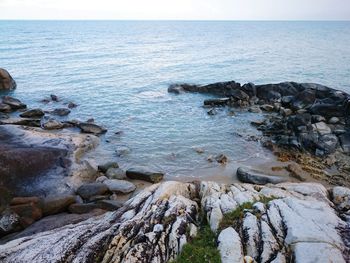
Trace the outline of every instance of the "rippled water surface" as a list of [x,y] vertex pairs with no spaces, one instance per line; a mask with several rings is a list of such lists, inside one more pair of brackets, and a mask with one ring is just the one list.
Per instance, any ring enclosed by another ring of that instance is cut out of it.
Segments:
[[[204,84],[218,81],[233,80],[240,82],[268,83],[291,80],[301,82],[317,82],[350,92],[350,22],[131,22],[93,21],[89,22],[31,21],[0,21],[0,66],[8,69],[17,81],[18,89],[12,94],[34,107],[50,108],[58,106],[53,104],[43,105],[40,100],[52,93],[56,94],[63,99],[76,102],[80,106],[73,110],[69,117],[84,120],[93,117],[97,123],[105,125],[110,131],[102,138],[102,146],[96,155],[98,160],[116,158],[125,168],[137,165],[147,166],[167,172],[168,178],[189,176],[200,177],[219,166],[214,163],[208,163],[206,159],[209,155],[226,154],[230,160],[229,168],[254,160],[263,161],[272,158],[271,154],[262,148],[260,144],[246,139],[248,135],[259,134],[250,124],[250,120],[261,117],[254,114],[236,112],[232,117],[227,110],[222,110],[215,116],[209,116],[201,106],[205,96],[197,94],[174,95],[166,93],[168,85],[175,82],[186,82]],[[221,167],[212,173],[231,174]],[[205,152],[201,154],[196,153],[195,147],[203,148]],[[123,154],[118,157],[115,150]],[[120,135],[114,133],[122,130]]]

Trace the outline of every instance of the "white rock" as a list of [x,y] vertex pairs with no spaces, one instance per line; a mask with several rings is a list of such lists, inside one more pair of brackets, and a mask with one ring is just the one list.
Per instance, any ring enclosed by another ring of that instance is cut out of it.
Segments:
[[331,133],[331,130],[329,126],[324,122],[317,122],[319,123],[312,124],[314,130],[317,131],[320,135],[329,134]]
[[223,215],[219,206],[217,206],[213,208],[210,214],[210,219],[209,221],[211,230],[214,232],[216,232],[218,229],[221,221],[223,217]]
[[259,252],[260,230],[259,231],[258,221],[256,216],[248,212],[248,213],[245,214],[243,222],[243,235],[245,239],[246,255],[253,257],[257,261],[259,257]]
[[330,244],[324,243],[299,242],[292,246],[292,248],[296,263],[316,263],[314,262],[321,263],[345,263],[345,261],[340,250]]
[[218,249],[220,253],[222,263],[244,263],[243,251],[242,246],[241,240],[237,232],[231,227],[225,229],[219,234],[218,239]]

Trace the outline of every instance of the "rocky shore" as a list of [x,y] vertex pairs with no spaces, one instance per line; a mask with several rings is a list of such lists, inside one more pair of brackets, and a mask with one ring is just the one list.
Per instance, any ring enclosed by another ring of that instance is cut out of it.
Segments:
[[[286,165],[271,168],[274,174],[245,167],[238,168],[236,174],[241,183],[221,184],[214,182],[161,182],[165,174],[137,167],[126,170],[121,169],[117,162],[96,163],[85,154],[93,150],[99,142],[98,136],[108,131],[93,121],[66,120],[71,111],[76,109],[78,105],[52,94],[43,100],[43,108],[29,108],[25,103],[8,95],[9,91],[16,88],[16,82],[6,70],[0,68],[0,91],[5,92],[0,101],[0,262],[226,262],[350,262],[350,189],[345,187],[350,185],[350,126],[349,122],[350,98],[348,94],[317,84],[287,82],[278,84],[256,85],[250,83],[242,85],[233,81],[217,83],[203,86],[183,84],[170,85],[168,91],[174,93],[197,92],[210,94],[214,97],[202,102],[209,115],[215,115],[218,108],[227,107],[262,114],[262,119],[253,123],[262,133],[259,141],[274,152],[279,160]],[[225,165],[229,160],[225,155],[216,156],[217,165]],[[147,188],[137,190],[136,183],[140,180],[149,184]],[[289,177],[276,175],[276,170],[288,172]],[[55,109],[44,109],[48,104]],[[310,178],[317,182],[305,182]]]

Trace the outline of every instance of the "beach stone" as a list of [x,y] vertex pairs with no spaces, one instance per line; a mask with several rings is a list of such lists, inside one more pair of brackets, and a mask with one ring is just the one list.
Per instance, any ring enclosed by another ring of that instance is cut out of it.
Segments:
[[125,179],[126,177],[126,172],[120,168],[109,168],[106,173],[106,176],[110,179]]
[[94,196],[101,195],[102,195],[108,192],[109,189],[108,188],[104,183],[89,183],[81,186],[77,189],[76,193],[82,197],[84,199],[88,199]]
[[69,109],[76,108],[78,105],[72,102],[69,102],[67,106]]
[[109,179],[103,182],[111,192],[118,193],[126,194],[132,192],[136,189],[136,186],[132,183],[125,180]]
[[9,105],[11,108],[12,109],[16,110],[19,109],[23,109],[27,107],[26,105],[19,100],[10,96],[3,96],[2,99],[2,103]]
[[12,109],[8,104],[0,103],[0,112],[8,113],[12,111]]
[[64,196],[61,196],[49,197],[44,200],[43,205],[43,213],[45,216],[48,215],[56,214],[64,211],[72,204],[76,202],[76,197],[72,195],[68,195]]
[[85,133],[91,133],[97,135],[102,134],[107,132],[107,129],[103,127],[93,123],[86,122],[82,122],[78,124],[78,126],[84,134]]
[[43,129],[49,130],[62,129],[64,127],[63,123],[60,122],[60,121],[50,118],[51,119],[43,120],[41,121],[41,125]]
[[207,114],[213,116],[217,114],[217,111],[213,108],[211,109],[208,111],[207,110]]
[[242,182],[255,184],[262,185],[270,183],[275,184],[287,181],[287,178],[279,176],[267,175],[252,171],[242,167],[237,168],[237,175],[238,179]]
[[265,105],[261,105],[260,108],[262,110],[267,112],[271,112],[274,111],[274,106],[267,104],[263,104]]
[[125,146],[118,146],[116,150],[115,151],[118,157],[124,156],[130,153],[131,151],[131,149],[129,147]]
[[108,179],[108,177],[104,176],[99,176],[98,178],[97,176],[96,182],[99,183],[104,183],[102,182]]
[[106,173],[108,169],[113,168],[119,168],[119,166],[117,162],[109,161],[111,162],[108,162],[104,164],[98,165],[98,170],[104,173]]
[[20,117],[27,118],[39,117],[39,118],[45,115],[45,114],[42,109],[36,108],[38,109],[31,109],[24,112],[20,114]]
[[216,156],[215,159],[217,162],[224,165],[225,164],[229,161],[228,160],[227,156],[223,154],[220,154]]
[[22,118],[6,118],[8,119],[4,119],[0,120],[0,123],[3,124],[16,125],[20,125],[32,127],[39,127],[41,126],[41,122],[40,119],[36,119]]
[[337,117],[333,117],[329,119],[328,122],[330,124],[336,124],[340,122],[340,119]]
[[249,112],[256,113],[261,113],[261,110],[259,106],[255,105],[251,106],[248,110]]
[[15,81],[10,74],[6,69],[0,68],[0,90],[12,90],[16,88],[16,86],[17,86]]
[[238,233],[231,227],[229,227],[223,230],[222,230],[218,237],[218,249],[220,253],[222,263],[244,263],[244,259],[243,252],[242,243]]
[[51,114],[59,116],[67,116],[71,111],[69,109],[63,108],[56,108],[58,109],[54,109],[51,113]]
[[326,122],[324,121],[326,121],[325,117],[324,117],[320,115],[312,115],[311,118],[312,123]]
[[157,183],[161,181],[163,179],[164,175],[164,174],[160,172],[156,172],[144,169],[145,168],[131,168],[126,171],[126,176],[131,179],[134,179],[141,180],[153,183]]
[[22,228],[20,222],[20,216],[18,215],[14,212],[9,209],[7,209],[1,213],[0,216],[0,237],[1,237],[7,234],[18,231],[19,230]]

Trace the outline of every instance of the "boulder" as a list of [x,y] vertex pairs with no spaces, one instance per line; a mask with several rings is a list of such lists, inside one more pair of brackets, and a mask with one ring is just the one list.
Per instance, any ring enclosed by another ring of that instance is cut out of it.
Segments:
[[45,216],[55,214],[66,211],[70,205],[76,202],[76,196],[70,195],[66,195],[68,196],[59,196],[46,198],[43,203],[43,213]]
[[0,90],[11,90],[16,88],[16,86],[17,86],[15,81],[9,73],[8,71],[2,68],[0,68]]
[[51,114],[59,116],[67,116],[71,111],[69,109],[63,108],[56,108],[58,109],[53,109],[55,110],[51,111]]
[[24,112],[20,114],[20,117],[27,118],[34,118],[39,117],[39,118],[45,115],[45,114],[42,109],[37,108],[39,109],[31,109]]
[[266,175],[258,172],[252,171],[249,170],[242,167],[237,168],[237,176],[240,181],[246,183],[250,183],[255,184],[262,185],[270,183],[275,184],[287,181],[287,178],[280,176]]
[[125,180],[109,179],[107,180],[106,180],[102,183],[105,184],[107,186],[108,190],[114,193],[119,193],[126,194],[135,191],[136,187],[134,184]]
[[92,197],[92,196],[101,195],[102,195],[108,192],[109,189],[108,188],[105,184],[101,183],[87,183],[89,184],[85,184],[79,187],[76,192],[79,195],[84,199],[88,199]]
[[164,174],[160,172],[156,172],[148,170],[146,170],[142,168],[131,168],[126,171],[126,176],[131,179],[134,179],[141,180],[153,183],[157,183],[161,181],[163,179],[164,175]]
[[84,134],[85,133],[91,133],[97,135],[102,134],[107,132],[107,129],[96,124],[87,122],[82,122],[78,124],[78,126]]
[[312,106],[311,105],[310,111],[312,114],[319,115],[329,118],[334,117],[343,117],[345,113],[345,109],[340,105],[336,105],[328,103],[326,104],[317,103]]
[[107,170],[106,175],[109,179],[125,179],[126,177],[126,172],[123,170],[119,168],[112,168],[112,167]]
[[12,111],[12,109],[8,104],[0,103],[0,112],[7,113],[8,113]]
[[48,118],[50,119],[43,119],[41,122],[41,127],[44,129],[49,130],[62,129],[64,126],[65,125],[61,122],[52,118]]
[[11,108],[12,109],[16,110],[19,109],[23,109],[27,107],[26,105],[19,100],[10,96],[3,96],[2,99],[2,103],[9,105]]
[[37,203],[32,202],[30,203],[22,204],[11,206],[11,208],[10,209],[20,217],[20,223],[23,228],[25,228],[32,224],[41,218],[43,214],[42,210]]
[[106,173],[109,168],[119,168],[119,166],[117,162],[116,162],[111,161],[100,165],[98,165],[98,170],[101,172]]

